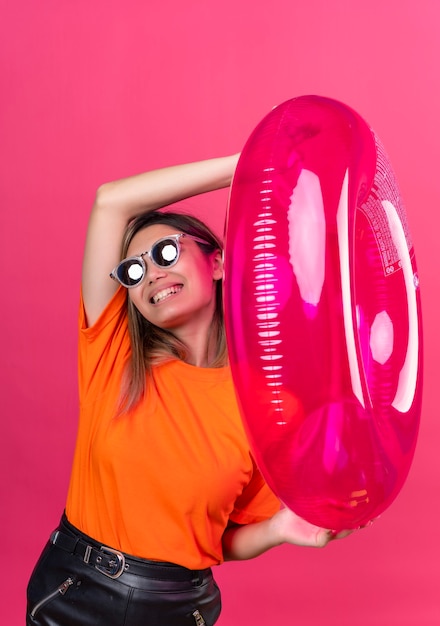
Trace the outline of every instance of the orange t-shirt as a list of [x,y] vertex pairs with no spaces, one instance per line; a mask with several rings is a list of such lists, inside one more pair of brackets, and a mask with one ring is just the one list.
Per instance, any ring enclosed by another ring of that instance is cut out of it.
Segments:
[[272,516],[279,508],[279,501],[266,485],[253,461],[238,410],[229,368],[198,368],[175,359],[154,368],[153,381],[149,382],[145,399],[131,413],[115,416],[122,374],[130,352],[126,313],[126,291],[120,288],[95,325],[87,329],[82,304],[80,311],[79,364],[80,422],[66,509],[68,520],[85,533],[106,545],[130,554],[149,559],[174,562],[192,569],[204,568],[223,562],[221,538],[229,520],[241,524],[256,522]]

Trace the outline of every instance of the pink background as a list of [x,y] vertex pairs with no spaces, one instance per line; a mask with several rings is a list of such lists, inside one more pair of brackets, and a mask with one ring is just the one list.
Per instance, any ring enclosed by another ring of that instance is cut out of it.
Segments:
[[[283,546],[252,562],[227,564],[216,570],[225,603],[219,626],[290,624],[313,626],[436,626],[440,625],[439,558],[439,435],[436,368],[439,350],[438,315],[438,240],[440,195],[439,110],[439,0],[312,0],[296,1],[206,0],[1,0],[0,196],[1,200],[0,250],[2,273],[1,401],[1,506],[0,624],[23,625],[25,585],[35,561],[64,504],[76,429],[76,319],[82,248],[88,214],[98,183],[152,167],[239,151],[255,125],[274,105],[296,96],[311,93],[337,98],[356,109],[374,128],[385,145],[399,179],[410,222],[421,277],[426,351],[425,399],[419,443],[410,476],[398,499],[374,526],[320,552]],[[227,194],[221,192],[187,202],[187,208],[207,218],[218,231],[222,232]]]

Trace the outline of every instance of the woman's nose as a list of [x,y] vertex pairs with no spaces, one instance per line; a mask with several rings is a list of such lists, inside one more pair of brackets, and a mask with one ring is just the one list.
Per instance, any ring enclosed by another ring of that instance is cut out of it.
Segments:
[[150,262],[147,266],[146,271],[146,278],[149,285],[153,283],[160,278],[166,276],[166,269],[157,266]]

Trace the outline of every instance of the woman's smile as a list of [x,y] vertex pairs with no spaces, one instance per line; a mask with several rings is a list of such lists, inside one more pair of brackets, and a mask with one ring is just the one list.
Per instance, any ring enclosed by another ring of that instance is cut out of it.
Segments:
[[179,293],[183,288],[183,284],[175,284],[168,287],[162,288],[154,293],[150,298],[150,303],[156,305],[161,303],[171,297]]

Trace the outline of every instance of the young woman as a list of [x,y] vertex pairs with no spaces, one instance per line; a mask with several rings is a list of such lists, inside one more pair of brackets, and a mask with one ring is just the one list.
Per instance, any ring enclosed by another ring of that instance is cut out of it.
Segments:
[[214,625],[221,611],[220,595],[210,569],[227,559],[250,559],[283,542],[309,546],[325,546],[334,536],[332,532],[306,523],[280,504],[264,482],[253,461],[238,412],[227,358],[222,307],[222,244],[203,223],[192,217],[160,209],[181,199],[229,185],[237,162],[237,155],[162,169],[103,185],[98,191],[89,224],[84,255],[79,340],[80,423],[66,510],[37,563],[28,586],[27,626],[68,626],[106,625],[155,626]]

